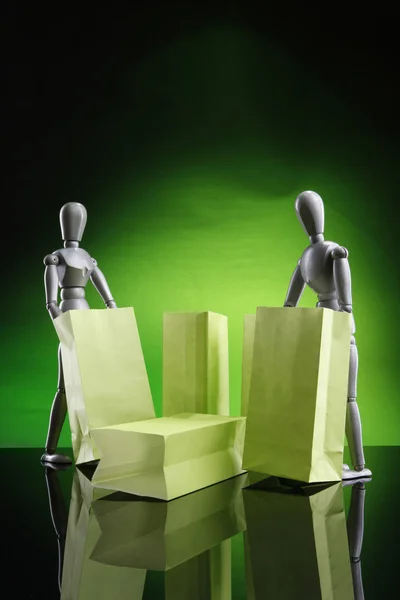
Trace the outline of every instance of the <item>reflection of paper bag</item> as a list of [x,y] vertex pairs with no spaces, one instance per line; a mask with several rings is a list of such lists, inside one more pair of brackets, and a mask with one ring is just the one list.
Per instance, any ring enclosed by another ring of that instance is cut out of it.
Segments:
[[344,507],[342,485],[338,483],[324,489],[313,486],[292,490],[277,487],[274,492],[263,489],[247,489],[243,491],[247,528],[246,562],[250,567],[246,574],[251,577],[247,582],[253,589],[249,597],[255,600],[267,598],[278,598],[282,600],[297,600],[301,598],[324,600],[354,600]]
[[[121,494],[110,494],[104,490],[96,490],[83,474],[77,471],[74,477],[66,541],[61,600],[141,600],[145,598],[164,598],[168,600],[231,600],[231,547],[229,538],[245,528],[241,489],[247,482],[247,474],[168,503],[142,500],[134,497],[119,499]],[[164,551],[166,573],[150,572],[145,566],[153,567]],[[182,511],[182,531],[179,531],[179,515]],[[140,542],[147,558],[140,557]],[[151,547],[153,543],[156,556],[152,556]],[[146,527],[151,541],[146,540]],[[136,568],[134,564],[142,564],[144,568]],[[171,560],[177,565],[173,569]],[[180,541],[184,547],[177,547]]]
[[132,308],[106,310],[71,310],[56,318],[54,324],[60,340],[74,456],[77,464],[99,458],[90,433],[89,429],[153,418],[155,414],[144,360],[134,312]]
[[244,417],[231,417],[201,414],[182,414],[173,416],[95,429],[90,432],[101,455],[101,459],[92,480],[99,487],[167,500],[187,494],[237,475],[242,472],[241,468],[245,421]]
[[252,567],[251,564],[251,556],[250,551],[248,531],[246,530],[243,535],[244,557],[245,570],[246,592],[246,600],[256,600],[254,588]]
[[251,373],[253,353],[254,339],[256,315],[250,314],[244,316],[243,340],[242,355],[242,379],[241,402],[241,416],[247,416]]
[[231,600],[232,596],[231,589],[231,540],[228,539],[210,550],[178,566],[165,574],[165,600]]
[[74,475],[65,546],[61,592],[61,600],[108,600],[113,597],[119,600],[142,600],[146,571],[138,569],[126,569],[99,563],[91,559],[91,554],[101,534],[101,531],[91,509],[92,500],[96,500],[107,492],[100,490],[94,490],[90,482],[82,473],[77,470]]
[[92,553],[92,559],[112,565],[153,570],[169,570],[216,546],[225,540],[239,533],[245,529],[243,502],[241,490],[248,480],[245,474],[168,502],[144,500],[136,496],[116,493],[94,502],[93,509],[100,528],[101,534]]
[[243,465],[246,469],[306,482],[341,481],[347,396],[351,327],[351,315],[323,308],[257,308]]
[[228,320],[226,316],[211,312],[192,312],[190,313],[165,313],[163,319],[163,415],[168,416],[185,412],[212,414],[229,415],[229,377],[228,354]]
[[147,600],[228,600],[232,600],[231,587],[231,540],[229,539],[215,547],[164,573],[156,571],[147,571],[146,581],[143,598]]

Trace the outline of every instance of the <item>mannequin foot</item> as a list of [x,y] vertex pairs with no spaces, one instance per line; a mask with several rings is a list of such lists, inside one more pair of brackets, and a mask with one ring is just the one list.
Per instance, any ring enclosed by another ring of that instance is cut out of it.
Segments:
[[372,474],[371,470],[365,467],[359,467],[352,469],[347,465],[343,463],[342,472],[342,480],[371,478]]
[[41,463],[44,464],[48,463],[53,464],[57,464],[68,465],[72,464],[72,459],[69,457],[63,454],[55,453],[44,453],[41,458]]

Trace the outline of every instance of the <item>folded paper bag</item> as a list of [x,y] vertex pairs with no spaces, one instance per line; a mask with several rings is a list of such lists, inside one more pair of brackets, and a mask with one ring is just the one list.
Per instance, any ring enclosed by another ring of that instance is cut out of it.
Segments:
[[244,469],[305,482],[341,481],[344,443],[351,332],[351,315],[323,308],[272,308],[258,307],[256,317],[243,462]]
[[164,313],[163,318],[163,416],[169,416],[185,412],[211,414],[229,415],[229,365],[228,342],[228,320],[227,316],[208,311],[206,312],[188,312]]
[[245,418],[200,414],[185,414],[101,428],[90,430],[100,454],[101,458],[92,480],[94,484],[100,487],[166,500],[170,500],[224,480],[242,473],[242,455],[244,438]]
[[71,310],[53,320],[60,342],[69,418],[75,462],[78,464],[98,459],[99,455],[90,433],[90,429],[112,425],[154,418],[155,413],[144,359],[134,312],[132,308],[109,309]]

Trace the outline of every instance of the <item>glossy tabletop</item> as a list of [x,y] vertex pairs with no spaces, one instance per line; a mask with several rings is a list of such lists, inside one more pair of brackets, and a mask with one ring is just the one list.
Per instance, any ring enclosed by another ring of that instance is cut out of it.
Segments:
[[142,600],[155,598],[231,600],[250,599],[294,600],[299,599],[378,600],[398,597],[398,546],[400,534],[398,470],[400,447],[368,447],[365,453],[374,478],[363,485],[341,485],[301,488],[271,477],[251,487],[232,481],[167,503],[93,489],[90,483],[90,470],[78,476],[74,466],[61,471],[46,470],[40,463],[41,449],[1,449],[0,456],[3,473],[1,500],[3,532],[2,582],[4,598],[100,600],[104,598]]

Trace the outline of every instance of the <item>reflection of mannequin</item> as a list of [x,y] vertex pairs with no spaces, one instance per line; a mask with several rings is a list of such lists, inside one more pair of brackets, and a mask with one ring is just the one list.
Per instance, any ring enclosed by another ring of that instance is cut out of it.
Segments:
[[347,481],[343,481],[343,486],[352,486],[351,493],[350,507],[347,519],[347,527],[350,557],[354,592],[354,600],[364,600],[364,595],[361,568],[361,553],[364,530],[364,507],[366,490],[365,485],[371,478],[361,481],[357,481],[351,480]]
[[58,547],[58,586],[61,593],[62,572],[63,568],[65,542],[68,516],[66,504],[62,492],[57,472],[59,470],[65,470],[69,465],[58,465],[50,463],[46,465],[45,474],[49,503],[50,513],[54,529],[57,537]]

